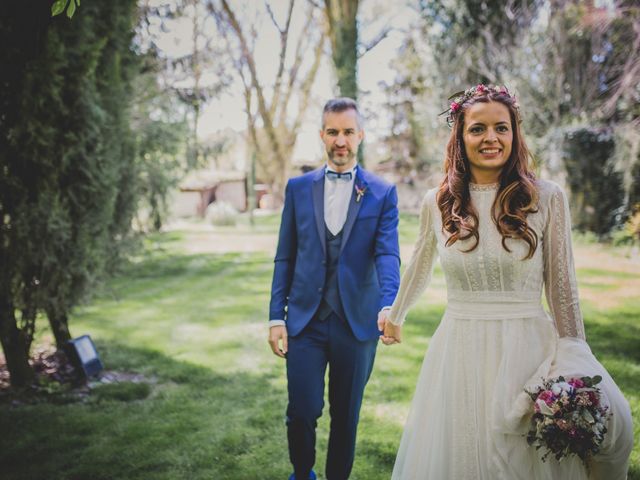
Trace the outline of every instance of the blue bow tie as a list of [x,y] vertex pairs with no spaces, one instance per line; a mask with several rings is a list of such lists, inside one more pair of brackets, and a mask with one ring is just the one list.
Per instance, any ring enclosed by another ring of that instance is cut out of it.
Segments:
[[326,169],[326,177],[330,180],[341,180],[350,181],[352,178],[352,172],[350,171],[341,173]]

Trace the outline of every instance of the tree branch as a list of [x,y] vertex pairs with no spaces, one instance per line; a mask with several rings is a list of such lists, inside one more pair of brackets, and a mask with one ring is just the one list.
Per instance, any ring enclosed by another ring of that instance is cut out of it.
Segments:
[[264,91],[258,80],[257,71],[254,58],[249,48],[241,27],[234,13],[226,0],[221,0],[222,6],[227,16],[230,25],[234,31],[240,43],[243,58],[249,70],[251,78],[251,84],[257,95],[258,109],[264,125],[265,130],[272,146],[273,152],[280,162],[287,161],[284,157],[281,145],[274,128],[272,119],[264,97]]
[[[615,111],[618,100],[628,92],[633,90],[640,82],[640,60],[637,55],[629,55],[627,60],[624,64],[620,74],[612,86],[616,89],[602,107],[603,113],[607,116],[612,115]],[[640,48],[640,21],[633,21],[633,29],[635,36],[633,46],[629,51],[638,51]]]
[[321,61],[321,56],[326,38],[322,34],[314,50],[314,62],[311,68],[301,86],[301,99],[296,118],[291,128],[292,135],[290,137],[294,142],[303,119],[308,107],[309,102],[311,95],[312,86],[317,74]]
[[361,44],[362,49],[357,58],[361,58],[367,53],[374,48],[383,40],[384,40],[393,29],[392,27],[386,27],[381,31],[380,31],[376,37],[366,44]]
[[[286,93],[280,103],[279,116],[280,120],[279,124],[284,124],[284,119],[286,115],[287,106],[293,91],[299,70],[301,66],[307,47],[308,36],[302,35],[298,40],[298,42],[294,56],[294,61],[288,73],[288,80]],[[303,31],[309,31],[313,21],[314,15],[314,9],[310,7]]]
[[282,83],[288,43],[288,34],[292,16],[292,12],[295,0],[290,0],[286,23],[284,29],[280,29],[276,21],[268,1],[265,1],[269,14],[280,33],[280,43],[281,47],[280,52],[279,66],[275,81],[274,94],[270,108],[270,115],[274,117],[281,93]]

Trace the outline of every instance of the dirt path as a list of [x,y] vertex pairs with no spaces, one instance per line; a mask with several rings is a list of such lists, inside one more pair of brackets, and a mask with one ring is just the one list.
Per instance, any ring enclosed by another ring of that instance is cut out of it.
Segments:
[[[242,252],[262,252],[274,254],[277,244],[277,234],[272,231],[257,230],[253,231],[246,227],[236,229],[216,228],[208,225],[198,224],[174,224],[170,230],[177,230],[184,234],[183,247],[190,253],[219,253]],[[610,270],[640,275],[640,255],[636,254],[633,259],[628,256],[629,252],[623,249],[613,249],[595,244],[588,245],[575,245],[574,250],[576,267]],[[401,246],[401,257],[405,263],[409,261],[413,248],[413,244],[404,242]]]
[[248,232],[192,231],[187,231],[181,230],[184,235],[184,239],[181,243],[184,250],[189,253],[200,253],[261,252],[274,254],[277,246],[277,236],[272,233]]

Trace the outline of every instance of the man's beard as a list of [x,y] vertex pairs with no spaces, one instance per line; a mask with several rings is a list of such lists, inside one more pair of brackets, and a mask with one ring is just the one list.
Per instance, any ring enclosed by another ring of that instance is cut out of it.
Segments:
[[338,155],[331,149],[327,151],[327,152],[330,159],[335,165],[339,166],[343,166],[347,165],[352,162],[355,157],[355,153],[352,151],[347,149],[347,155],[341,156]]

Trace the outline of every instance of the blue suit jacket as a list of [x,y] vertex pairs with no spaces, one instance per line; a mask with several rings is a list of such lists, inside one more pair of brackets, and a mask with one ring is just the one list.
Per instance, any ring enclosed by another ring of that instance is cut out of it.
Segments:
[[[356,177],[345,223],[338,267],[338,286],[345,313],[354,335],[360,340],[369,340],[378,337],[377,314],[382,306],[392,305],[398,289],[400,261],[397,230],[398,224],[397,194],[394,186],[359,167],[356,171]],[[285,319],[289,336],[294,336],[300,333],[316,312],[321,301],[326,272],[325,261],[326,244],[324,219],[324,167],[294,178],[287,183],[274,270],[269,319]],[[364,189],[364,194],[358,203],[355,186]]]

